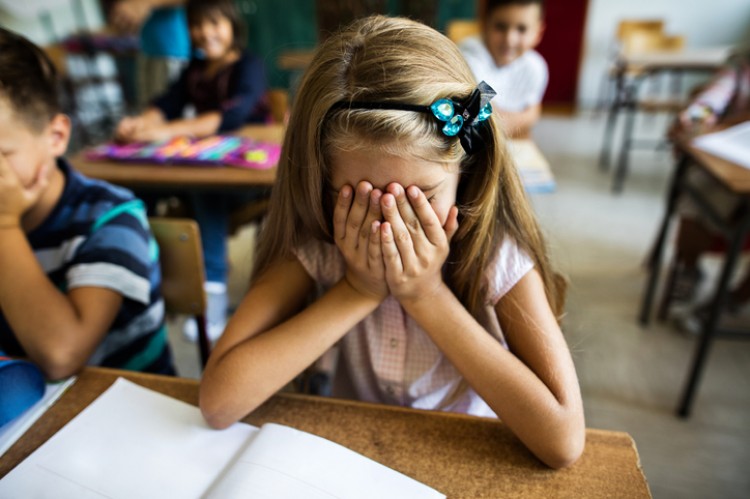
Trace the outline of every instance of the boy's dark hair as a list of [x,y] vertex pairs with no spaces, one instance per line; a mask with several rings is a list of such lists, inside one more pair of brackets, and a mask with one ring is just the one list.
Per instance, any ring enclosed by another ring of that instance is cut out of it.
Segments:
[[6,100],[15,114],[20,118],[35,132],[41,132],[54,116],[61,112],[58,97],[57,72],[54,65],[46,54],[37,46],[23,36],[0,27],[0,99]]
[[186,9],[188,27],[197,24],[204,18],[219,15],[225,17],[229,20],[232,27],[233,35],[233,40],[232,47],[239,50],[243,50],[246,45],[246,31],[245,24],[233,0],[187,0]]
[[538,5],[540,9],[540,13],[543,17],[545,9],[545,0],[486,0],[485,2],[483,15],[487,18],[496,8],[514,5]]

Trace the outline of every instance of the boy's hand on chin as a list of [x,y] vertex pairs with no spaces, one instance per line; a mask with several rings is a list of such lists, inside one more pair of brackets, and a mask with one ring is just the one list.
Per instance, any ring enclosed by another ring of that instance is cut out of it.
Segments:
[[39,169],[36,176],[29,186],[24,187],[18,175],[11,167],[4,155],[0,154],[0,227],[19,226],[22,215],[37,202],[49,182],[49,166],[46,165]]

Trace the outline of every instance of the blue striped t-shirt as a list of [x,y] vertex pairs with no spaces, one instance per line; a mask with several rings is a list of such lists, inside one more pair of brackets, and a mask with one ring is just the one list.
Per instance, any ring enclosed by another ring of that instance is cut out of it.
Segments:
[[[124,300],[111,328],[88,361],[88,365],[94,365],[173,375],[174,370],[164,322],[164,302],[160,293],[161,275],[158,263],[158,249],[149,229],[144,205],[130,191],[98,180],[90,179],[73,170],[63,158],[57,164],[66,177],[64,190],[56,206],[44,222],[27,236],[37,259],[50,280],[63,292],[79,287],[100,287],[110,289],[122,295]],[[11,355],[23,356],[24,352],[0,312],[0,349]]]

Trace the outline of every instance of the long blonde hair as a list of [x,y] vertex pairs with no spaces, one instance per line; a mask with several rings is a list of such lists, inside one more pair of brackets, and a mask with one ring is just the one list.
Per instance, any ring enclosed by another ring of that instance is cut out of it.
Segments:
[[562,309],[541,233],[513,164],[505,148],[505,139],[495,119],[490,120],[491,138],[485,150],[470,156],[465,154],[457,139],[443,135],[436,120],[426,113],[396,110],[348,109],[331,110],[335,103],[345,101],[368,101],[429,105],[439,98],[466,99],[476,87],[474,77],[454,44],[432,28],[408,19],[373,16],[356,21],[327,39],[317,51],[300,84],[286,134],[267,220],[260,238],[254,273],[255,278],[279,258],[293,258],[293,250],[311,238],[331,241],[331,217],[329,189],[331,148],[348,149],[364,143],[406,156],[415,156],[443,163],[460,160],[461,174],[457,196],[460,227],[452,242],[446,269],[446,281],[470,312],[475,313],[485,306],[486,282],[482,277],[505,236],[513,237],[533,260],[544,281],[548,299],[558,316]]

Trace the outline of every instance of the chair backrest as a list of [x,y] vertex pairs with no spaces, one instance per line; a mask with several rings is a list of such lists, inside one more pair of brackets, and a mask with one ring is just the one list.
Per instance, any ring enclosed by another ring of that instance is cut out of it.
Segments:
[[181,314],[194,315],[204,315],[206,308],[206,297],[204,289],[205,278],[199,228],[196,222],[190,219],[151,217],[149,221],[154,236],[159,246],[162,277],[162,291],[167,311]]
[[479,34],[480,30],[479,21],[472,19],[468,20],[464,19],[455,19],[448,22],[446,26],[446,36],[455,43],[458,43],[467,37]]
[[625,40],[633,33],[639,32],[641,33],[646,32],[660,34],[664,32],[664,19],[627,19],[625,20],[621,20],[618,24],[616,36],[621,42]]
[[198,350],[202,366],[206,365],[211,348],[206,329],[206,317],[207,297],[204,289],[205,275],[199,228],[196,221],[191,219],[156,217],[149,217],[149,224],[159,247],[159,255],[162,277],[162,292],[167,312],[194,316],[198,330]]

